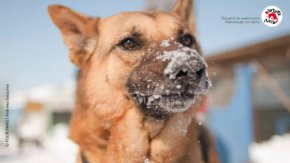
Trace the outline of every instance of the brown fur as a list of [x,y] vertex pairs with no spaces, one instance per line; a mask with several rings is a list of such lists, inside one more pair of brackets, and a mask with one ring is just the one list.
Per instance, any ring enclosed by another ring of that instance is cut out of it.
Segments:
[[[85,158],[91,163],[116,163],[143,162],[147,158],[153,163],[161,162],[165,163],[184,162],[199,163],[203,162],[199,142],[199,130],[197,125],[194,120],[194,114],[196,109],[201,101],[195,103],[191,108],[184,112],[171,115],[163,119],[157,119],[149,116],[145,116],[140,110],[126,89],[126,82],[131,73],[140,63],[142,59],[142,55],[151,44],[168,38],[175,37],[180,29],[188,32],[194,35],[195,31],[192,9],[192,0],[179,0],[172,13],[155,12],[151,13],[133,12],[123,13],[107,18],[94,18],[85,16],[77,13],[65,7],[57,5],[53,5],[49,7],[49,13],[53,21],[61,31],[65,44],[69,47],[70,57],[71,61],[79,67],[80,71],[78,78],[77,91],[77,98],[74,111],[71,122],[70,134],[70,138],[78,144]],[[143,41],[144,47],[134,52],[123,51],[116,46],[122,37],[136,33],[141,35]],[[80,157],[77,162],[81,162]],[[199,50],[198,44],[196,47]]]

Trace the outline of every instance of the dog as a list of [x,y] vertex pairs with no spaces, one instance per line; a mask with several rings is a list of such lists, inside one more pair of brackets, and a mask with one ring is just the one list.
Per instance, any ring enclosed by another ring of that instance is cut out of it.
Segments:
[[49,15],[56,26],[60,29],[64,42],[69,49],[69,58],[79,69],[75,107],[70,124],[70,138],[79,145],[79,154],[76,162],[83,163],[137,163],[141,162],[154,163],[187,163],[218,162],[211,136],[209,132],[197,124],[194,118],[195,112],[202,102],[210,86],[210,82],[207,71],[207,65],[201,54],[200,47],[196,39],[196,31],[192,0],[178,0],[172,11],[168,13],[158,11],[138,12],[125,12],[107,18],[89,17],[78,13],[66,7],[58,5],[52,5],[48,7]]

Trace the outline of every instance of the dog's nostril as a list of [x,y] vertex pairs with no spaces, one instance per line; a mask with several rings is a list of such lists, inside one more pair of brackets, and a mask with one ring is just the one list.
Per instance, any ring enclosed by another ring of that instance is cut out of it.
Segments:
[[196,73],[199,78],[200,78],[204,75],[205,71],[205,68],[201,68],[203,69],[198,70]]
[[188,75],[188,72],[185,70],[180,70],[176,75],[177,78],[180,78]]

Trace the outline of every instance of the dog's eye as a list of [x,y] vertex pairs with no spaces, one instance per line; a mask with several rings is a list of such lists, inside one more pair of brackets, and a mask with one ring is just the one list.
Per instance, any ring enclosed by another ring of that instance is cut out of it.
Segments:
[[119,43],[119,46],[125,50],[134,50],[139,47],[139,44],[131,38],[127,38],[123,40]]
[[194,41],[194,39],[192,35],[188,34],[184,35],[182,38],[181,36],[180,43],[183,44],[184,46],[188,46],[188,47],[193,45]]

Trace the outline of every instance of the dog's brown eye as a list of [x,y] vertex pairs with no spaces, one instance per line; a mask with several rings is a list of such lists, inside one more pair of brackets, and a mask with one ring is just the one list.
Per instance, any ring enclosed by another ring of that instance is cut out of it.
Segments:
[[139,44],[135,42],[132,38],[127,38],[123,40],[119,43],[119,46],[125,50],[133,50],[139,47]]
[[188,34],[184,35],[180,40],[181,44],[185,45],[183,46],[188,46],[188,47],[193,45],[194,41],[194,39],[192,35]]

